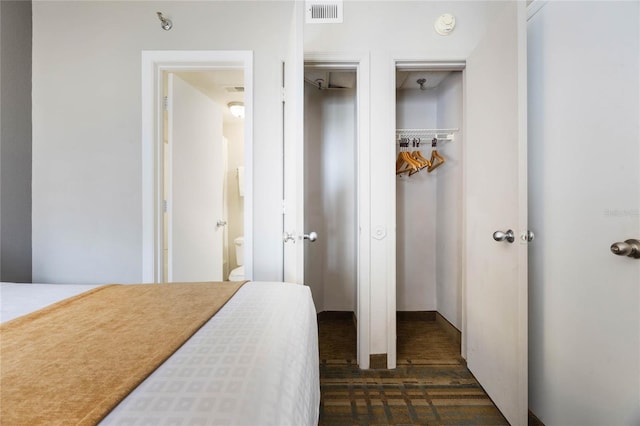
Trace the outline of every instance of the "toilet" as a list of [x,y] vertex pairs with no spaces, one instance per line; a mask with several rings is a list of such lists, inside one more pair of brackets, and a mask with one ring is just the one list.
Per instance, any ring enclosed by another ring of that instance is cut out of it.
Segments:
[[243,235],[234,239],[234,242],[238,267],[232,270],[228,278],[230,282],[231,281],[244,281],[244,265],[243,267],[244,259],[243,241],[244,242]]

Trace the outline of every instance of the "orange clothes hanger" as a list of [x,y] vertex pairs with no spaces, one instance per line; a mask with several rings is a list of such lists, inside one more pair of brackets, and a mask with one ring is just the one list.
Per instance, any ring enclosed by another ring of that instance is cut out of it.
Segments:
[[446,159],[441,155],[440,155],[436,149],[434,149],[431,154],[431,165],[426,170],[430,173],[436,169],[446,162]]

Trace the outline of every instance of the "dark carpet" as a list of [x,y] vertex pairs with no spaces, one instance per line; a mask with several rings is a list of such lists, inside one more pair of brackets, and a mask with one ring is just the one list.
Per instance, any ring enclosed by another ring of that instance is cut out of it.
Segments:
[[319,322],[321,400],[319,425],[509,425],[467,368],[460,354],[459,344],[435,321],[398,321],[397,369],[391,370],[381,369],[359,370],[356,361],[356,330],[352,319],[324,319],[321,314]]

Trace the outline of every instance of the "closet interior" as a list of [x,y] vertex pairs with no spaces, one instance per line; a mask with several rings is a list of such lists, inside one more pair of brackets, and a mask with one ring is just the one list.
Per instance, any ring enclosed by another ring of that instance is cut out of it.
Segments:
[[304,224],[305,230],[318,232],[317,241],[305,243],[305,282],[311,289],[318,313],[339,313],[355,320],[357,285],[357,112],[357,69],[336,69],[319,66],[305,66],[304,105]]
[[[436,320],[459,342],[462,323],[461,257],[462,253],[462,196],[463,102],[462,71],[418,69],[414,66],[407,68],[398,66],[396,70],[396,207],[397,225],[396,258],[396,303],[399,328],[403,320]],[[402,347],[404,333],[398,328],[398,348]]]

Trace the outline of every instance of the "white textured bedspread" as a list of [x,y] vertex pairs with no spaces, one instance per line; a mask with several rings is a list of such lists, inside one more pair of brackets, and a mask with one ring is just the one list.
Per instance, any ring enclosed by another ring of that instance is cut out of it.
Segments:
[[[270,282],[251,282],[244,285],[228,303],[189,340],[114,409],[101,423],[108,425],[316,425],[318,420],[320,396],[318,346],[316,314],[309,288],[301,285]],[[70,287],[76,287],[80,292],[94,286],[3,284],[0,294],[2,310],[0,318],[4,321],[25,313],[14,300],[27,298],[27,305],[51,304],[56,297],[44,297],[45,293],[50,290],[65,298],[73,295]],[[21,294],[24,286],[40,295],[33,299]]]

